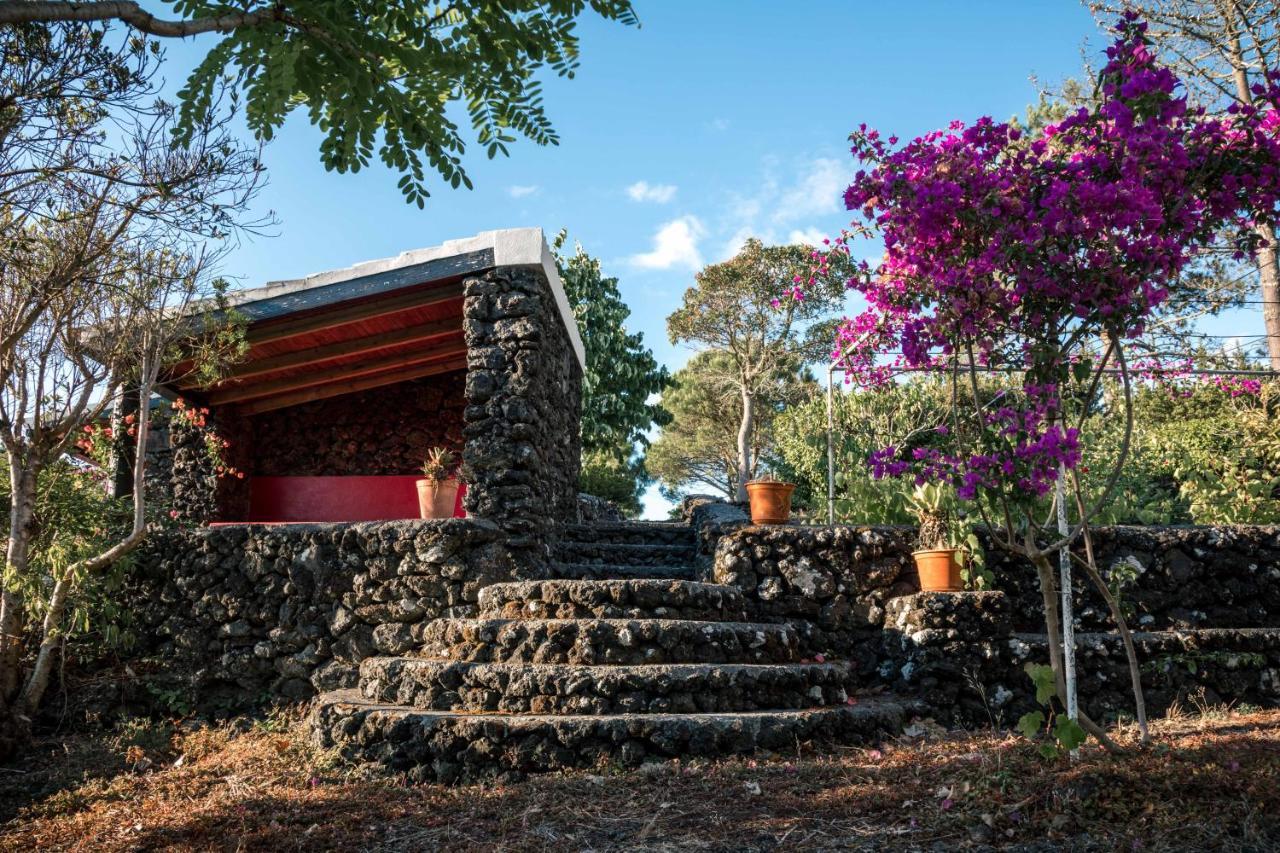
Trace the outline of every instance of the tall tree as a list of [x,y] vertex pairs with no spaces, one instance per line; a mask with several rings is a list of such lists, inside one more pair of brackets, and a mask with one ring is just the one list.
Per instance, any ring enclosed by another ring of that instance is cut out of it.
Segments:
[[647,435],[652,426],[666,424],[671,418],[661,405],[652,401],[670,382],[670,375],[644,344],[643,333],[628,331],[626,323],[631,312],[622,299],[617,277],[604,277],[600,262],[577,244],[572,255],[562,253],[568,234],[562,230],[555,241],[558,269],[570,306],[574,312],[585,349],[586,365],[583,381],[581,432],[583,459],[582,490],[614,501],[628,514],[639,514],[639,495],[651,481],[645,470],[643,454],[649,443]]
[[577,244],[572,256],[561,254],[568,235],[562,230],[555,242],[558,269],[568,301],[576,317],[586,356],[586,368],[583,381],[582,440],[584,451],[605,451],[629,458],[633,445],[647,446],[647,432],[652,426],[665,424],[670,418],[661,405],[650,400],[670,383],[670,376],[666,368],[658,364],[651,350],[645,346],[642,333],[628,331],[626,323],[631,313],[621,296],[617,278],[603,276],[600,262]]
[[429,194],[426,184],[428,168],[454,187],[472,184],[461,162],[467,144],[449,112],[464,108],[476,141],[490,158],[507,152],[517,133],[540,145],[557,144],[559,139],[545,112],[540,74],[547,67],[559,76],[572,78],[580,63],[576,21],[587,6],[605,19],[639,26],[630,0],[292,0],[171,0],[176,18],[160,18],[129,0],[102,0],[98,2],[0,0],[0,27],[34,23],[118,21],[147,37],[219,36],[180,91],[179,139],[190,142],[206,120],[221,82],[228,77],[244,93],[248,125],[260,141],[270,140],[292,110],[305,106],[310,122],[321,130],[320,158],[327,169],[345,172],[365,168],[374,155],[402,175],[399,185],[407,200],[422,206]]
[[[1138,14],[1148,25],[1147,34],[1162,56],[1162,60],[1181,78],[1194,102],[1212,112],[1223,113],[1234,106],[1262,107],[1263,88],[1269,74],[1280,70],[1280,5],[1272,0],[1126,0],[1122,2],[1086,2],[1100,23],[1109,25],[1128,9]],[[1270,367],[1280,371],[1280,254],[1275,227],[1261,223],[1256,230],[1263,241],[1254,251]]]
[[[4,95],[0,189],[0,431],[10,480],[9,519],[0,603],[0,752],[6,745],[5,729],[19,737],[45,692],[61,641],[68,602],[80,579],[107,566],[141,542],[146,530],[144,478],[147,407],[141,406],[134,429],[138,448],[133,471],[134,510],[130,527],[115,544],[69,561],[37,564],[31,551],[39,520],[35,511],[42,476],[65,456],[85,428],[103,415],[126,386],[144,402],[180,329],[172,318],[213,285],[209,273],[258,186],[261,167],[255,153],[228,136],[225,122],[205,122],[185,146],[173,146],[174,112],[156,98],[149,77],[160,57],[135,38],[112,46],[100,26],[0,27],[0,54],[9,60],[0,88]],[[36,656],[24,676],[21,670],[29,633],[38,635]]]
[[[698,353],[673,377],[671,386],[663,395],[663,405],[673,416],[646,454],[646,466],[660,481],[662,493],[674,500],[693,490],[708,489],[736,500],[743,477],[739,464],[739,423],[742,408],[737,366],[729,354],[718,350]],[[815,397],[821,390],[810,374],[785,368],[755,385],[754,419],[747,449],[747,480],[754,476],[762,465],[772,465],[778,461],[774,436],[774,421],[782,412]]]
[[[833,257],[827,266],[816,266],[812,247],[801,245],[767,247],[753,237],[733,259],[706,267],[696,275],[696,285],[685,292],[682,306],[668,317],[667,326],[672,343],[686,342],[703,345],[725,353],[732,368],[730,379],[739,399],[737,418],[735,496],[740,502],[747,499],[745,485],[755,473],[752,452],[760,394],[780,375],[793,375],[805,364],[830,355],[833,347],[833,314],[841,307],[846,283],[851,270],[843,256]],[[797,282],[807,282],[803,298],[792,294]]]

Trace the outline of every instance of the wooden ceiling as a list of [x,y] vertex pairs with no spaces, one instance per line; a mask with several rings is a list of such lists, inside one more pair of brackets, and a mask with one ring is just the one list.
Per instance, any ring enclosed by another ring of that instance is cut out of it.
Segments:
[[214,384],[201,386],[190,377],[178,377],[164,383],[169,389],[213,407],[234,404],[239,412],[250,415],[386,385],[464,369],[467,361],[462,319],[463,286],[461,275],[420,285],[252,321],[247,329],[248,355]]

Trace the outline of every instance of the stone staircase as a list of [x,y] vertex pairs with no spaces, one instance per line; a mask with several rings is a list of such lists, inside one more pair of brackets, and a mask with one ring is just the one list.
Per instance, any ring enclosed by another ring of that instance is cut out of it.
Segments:
[[632,522],[565,526],[553,556],[550,579],[494,584],[481,590],[476,618],[441,619],[413,626],[414,654],[363,660],[357,688],[324,694],[317,699],[311,722],[319,745],[338,748],[347,760],[375,763],[414,779],[452,782],[603,765],[635,766],[648,759],[795,750],[801,742],[862,743],[902,730],[903,706],[880,697],[851,698],[847,663],[800,661],[798,636],[790,625],[748,622],[744,600],[736,587],[696,582],[694,534],[687,525]]

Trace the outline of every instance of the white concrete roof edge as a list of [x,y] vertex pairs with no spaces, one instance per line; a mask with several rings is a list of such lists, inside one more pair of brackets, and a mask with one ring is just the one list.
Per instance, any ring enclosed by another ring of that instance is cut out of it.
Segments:
[[549,284],[558,309],[581,368],[585,371],[585,351],[574,314],[568,303],[555,261],[540,227],[526,227],[482,232],[472,237],[450,240],[439,246],[410,250],[393,257],[366,261],[341,269],[311,274],[302,278],[276,281],[251,289],[233,291],[227,294],[228,303],[235,305],[272,298],[432,261],[487,250],[492,250],[495,266],[540,267]]

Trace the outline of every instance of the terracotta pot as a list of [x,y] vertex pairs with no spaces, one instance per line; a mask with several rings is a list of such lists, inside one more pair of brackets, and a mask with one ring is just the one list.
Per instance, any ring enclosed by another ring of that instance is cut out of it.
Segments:
[[962,565],[959,557],[960,549],[929,549],[913,551],[913,555],[919,576],[921,591],[963,591],[963,583],[961,572]]
[[761,481],[763,482],[747,482],[746,489],[749,497],[751,518],[754,524],[785,524],[789,519],[792,493],[796,485],[789,483]]
[[416,481],[420,514],[422,519],[447,519],[453,517],[459,483],[457,479],[451,478],[446,480],[420,479]]

